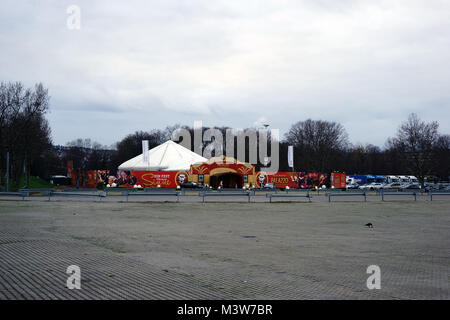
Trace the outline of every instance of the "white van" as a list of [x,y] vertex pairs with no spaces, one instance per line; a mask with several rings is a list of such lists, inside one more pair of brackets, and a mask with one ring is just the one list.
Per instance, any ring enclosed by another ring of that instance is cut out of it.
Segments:
[[398,176],[399,179],[401,183],[406,184],[410,183],[410,178],[407,176]]
[[396,183],[400,182],[400,179],[396,176],[388,175],[390,176],[386,176],[386,183],[388,184],[392,183]]
[[416,184],[420,184],[419,183],[418,179],[414,176],[409,176],[410,183]]
[[346,180],[346,184],[355,184],[356,182],[355,178],[353,178],[347,177]]

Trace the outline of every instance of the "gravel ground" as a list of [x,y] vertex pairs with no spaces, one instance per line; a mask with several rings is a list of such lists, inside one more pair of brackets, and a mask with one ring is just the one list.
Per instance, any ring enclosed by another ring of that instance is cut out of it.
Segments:
[[[245,198],[242,203],[189,203],[62,201],[0,201],[0,299],[449,299],[450,243],[450,201],[396,201],[285,203],[245,203]],[[68,290],[66,268],[70,265],[77,265],[81,268],[82,290]],[[369,265],[378,265],[381,270],[381,290],[369,290],[365,284],[369,275],[365,272]],[[373,229],[363,226],[368,222],[374,223]]]

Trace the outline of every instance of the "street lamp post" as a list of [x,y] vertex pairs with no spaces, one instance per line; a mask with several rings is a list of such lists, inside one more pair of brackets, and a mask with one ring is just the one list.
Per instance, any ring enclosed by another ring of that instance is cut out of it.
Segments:
[[6,192],[10,191],[9,190],[9,150],[6,154]]

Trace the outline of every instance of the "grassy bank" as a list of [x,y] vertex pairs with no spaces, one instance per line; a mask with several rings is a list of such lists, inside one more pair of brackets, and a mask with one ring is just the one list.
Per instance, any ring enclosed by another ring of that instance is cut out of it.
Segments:
[[[30,179],[30,184],[26,187],[35,189],[40,188],[53,188],[54,186],[47,181],[41,178],[35,176],[31,176]],[[9,191],[16,191],[21,188],[25,187],[25,180],[23,176],[22,178],[19,182],[19,184],[16,184],[16,181],[12,180],[9,181]],[[0,190],[5,191],[6,189],[6,185],[2,185]]]

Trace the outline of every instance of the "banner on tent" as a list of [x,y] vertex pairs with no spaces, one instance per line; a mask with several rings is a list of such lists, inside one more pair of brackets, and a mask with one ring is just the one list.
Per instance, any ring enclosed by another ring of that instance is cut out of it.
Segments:
[[274,183],[276,188],[287,188],[285,187],[294,188],[298,188],[298,173],[294,172],[258,172],[256,175],[256,185],[258,188],[262,187],[267,183]]
[[120,187],[132,187],[136,185],[143,187],[157,187],[159,186],[163,188],[175,188],[181,184],[189,181],[189,175],[188,171],[125,171],[119,170],[117,176],[114,180],[115,184]]

